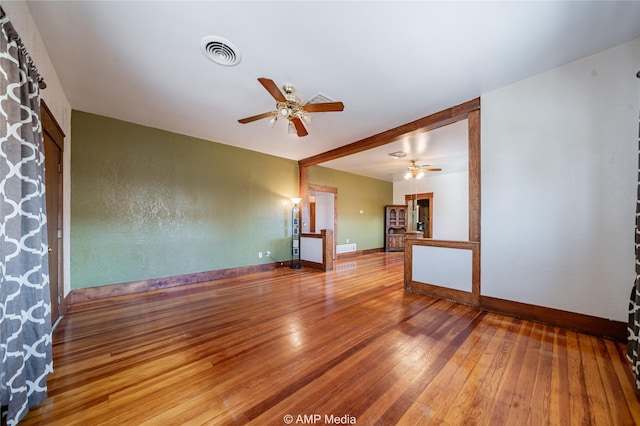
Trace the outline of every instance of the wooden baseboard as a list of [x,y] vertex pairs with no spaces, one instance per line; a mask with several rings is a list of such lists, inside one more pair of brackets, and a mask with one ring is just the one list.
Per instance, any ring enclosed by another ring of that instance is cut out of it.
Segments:
[[[288,267],[290,262],[287,261],[218,270],[167,277],[143,280],[72,290],[64,299],[65,313],[71,305],[82,302],[143,292],[184,285],[193,284],[225,278],[232,277],[254,272],[264,271],[280,267]],[[344,258],[353,257],[371,253],[382,252],[384,249],[378,248],[342,254],[337,257]],[[308,267],[312,265],[305,265]]]
[[440,286],[423,283],[415,281],[412,281],[409,285],[405,286],[405,291],[416,294],[452,301],[457,303],[461,303],[466,305],[475,306],[472,293],[448,288]]
[[598,317],[529,304],[485,296],[480,296],[480,308],[484,310],[512,316],[519,318],[538,322],[569,329],[614,340],[627,342],[627,326],[626,322],[614,321]]
[[67,306],[77,303],[100,299],[173,287],[210,281],[237,276],[254,272],[264,271],[284,266],[284,262],[271,263],[234,268],[179,275],[175,276],[128,282],[73,290],[69,293],[65,299]]
[[384,252],[384,248],[376,248],[372,249],[359,250],[351,252],[341,253],[340,253],[336,255],[336,259],[340,259],[356,257],[364,255],[373,253]]
[[450,289],[444,287],[412,281],[404,290],[408,292],[451,301],[468,305],[487,311],[564,328],[623,342],[627,342],[627,322],[614,321],[598,317],[513,301],[485,296],[480,296],[479,305],[474,303],[472,293]]

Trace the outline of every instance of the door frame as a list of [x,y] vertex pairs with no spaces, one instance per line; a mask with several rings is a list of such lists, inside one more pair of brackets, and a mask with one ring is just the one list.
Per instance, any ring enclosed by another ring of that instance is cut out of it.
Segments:
[[431,239],[433,235],[433,191],[428,193],[410,194],[405,194],[405,204],[408,205],[409,200],[417,200],[415,201],[424,200],[429,200],[429,213],[428,234]]
[[[334,248],[333,252],[335,257],[337,241],[338,241],[338,188],[324,185],[314,184],[308,183],[306,189],[306,198],[308,201],[308,195],[312,192],[319,192],[333,194],[334,218],[333,222],[334,226],[333,231],[333,242]],[[310,209],[306,209],[306,215],[303,215],[303,232],[310,232],[310,224],[311,216],[309,213]],[[316,233],[322,230],[315,229]]]
[[[64,268],[63,221],[63,215],[64,211],[63,206],[64,202],[63,197],[63,176],[62,169],[63,165],[64,141],[65,134],[43,99],[40,100],[40,112],[43,136],[43,144],[45,134],[49,137],[60,150],[60,155],[58,187],[56,189],[58,200],[58,206],[57,217],[58,221],[54,231],[48,225],[48,233],[52,232],[56,232],[57,250],[57,292],[58,300],[50,302],[57,304],[58,317],[52,319],[52,324],[65,313],[68,307],[64,295]],[[47,194],[52,189],[47,187]]]

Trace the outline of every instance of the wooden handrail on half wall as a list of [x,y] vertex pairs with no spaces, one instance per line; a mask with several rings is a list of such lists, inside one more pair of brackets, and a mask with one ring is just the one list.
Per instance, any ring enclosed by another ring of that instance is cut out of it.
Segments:
[[333,236],[333,231],[324,229],[317,233],[300,233],[300,257],[302,266],[327,271],[333,270],[334,251]]

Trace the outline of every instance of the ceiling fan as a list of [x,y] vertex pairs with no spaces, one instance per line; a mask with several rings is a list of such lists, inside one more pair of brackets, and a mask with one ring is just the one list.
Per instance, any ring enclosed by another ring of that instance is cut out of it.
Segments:
[[309,124],[312,118],[306,113],[339,111],[343,111],[344,107],[343,102],[330,102],[302,104],[299,97],[295,93],[295,87],[290,84],[283,85],[284,95],[279,89],[273,80],[262,77],[257,79],[273,97],[276,101],[276,110],[237,120],[243,124],[270,117],[269,126],[273,127],[279,118],[288,119],[288,132],[291,134],[295,133],[300,137],[309,135],[303,123]]
[[435,172],[443,170],[439,168],[428,167],[428,164],[420,166],[416,164],[416,161],[412,160],[410,165],[407,170],[406,174],[404,175],[405,179],[409,179],[413,177],[415,179],[419,179],[424,176],[424,172]]

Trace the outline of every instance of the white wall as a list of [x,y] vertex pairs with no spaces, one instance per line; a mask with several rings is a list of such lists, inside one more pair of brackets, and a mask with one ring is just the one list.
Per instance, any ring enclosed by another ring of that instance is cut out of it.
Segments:
[[433,229],[433,238],[438,239],[464,241],[468,241],[468,204],[468,171],[454,173],[428,173],[422,178],[415,181],[409,180],[404,180],[400,182],[394,182],[393,191],[393,204],[405,204],[405,194],[433,192],[433,215],[432,219]]
[[319,238],[300,237],[300,259],[303,260],[319,263],[323,263],[323,239]]
[[40,91],[40,95],[51,111],[65,134],[65,150],[63,154],[64,167],[63,172],[63,208],[64,212],[63,225],[64,265],[63,269],[64,281],[64,295],[68,294],[70,290],[70,209],[70,182],[71,122],[71,108],[46,49],[43,41],[36,27],[26,2],[20,1],[5,1],[1,4],[32,58],[39,72],[44,78],[47,88]]
[[326,229],[334,230],[334,214],[335,210],[334,205],[334,194],[331,193],[312,191],[311,194],[316,196],[316,220],[315,227],[316,233],[320,233],[321,230]]
[[473,254],[471,250],[446,247],[439,247],[414,245],[413,248],[413,257],[416,261],[412,261],[412,280],[423,283],[436,285],[465,292],[471,293],[473,284]]
[[635,278],[634,231],[638,154],[638,118],[640,107],[640,80],[635,76],[640,68],[640,38],[630,42],[483,95],[481,99],[482,111],[482,256],[481,294],[626,322],[629,295]]

